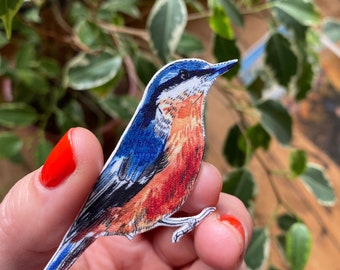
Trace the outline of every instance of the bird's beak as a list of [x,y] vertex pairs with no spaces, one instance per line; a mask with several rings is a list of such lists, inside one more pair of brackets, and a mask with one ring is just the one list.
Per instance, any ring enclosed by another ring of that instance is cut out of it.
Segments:
[[212,65],[210,69],[212,71],[210,77],[214,78],[218,77],[218,76],[223,74],[230,70],[231,68],[237,64],[238,60],[237,59],[233,59],[235,60],[232,60],[215,64]]

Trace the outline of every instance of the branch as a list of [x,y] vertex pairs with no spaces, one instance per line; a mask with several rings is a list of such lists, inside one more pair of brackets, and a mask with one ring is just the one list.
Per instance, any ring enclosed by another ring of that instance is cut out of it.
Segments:
[[144,30],[133,28],[128,27],[120,26],[113,25],[102,21],[98,21],[95,23],[103,29],[111,33],[120,33],[138,37],[146,41],[149,41],[149,37],[148,33]]

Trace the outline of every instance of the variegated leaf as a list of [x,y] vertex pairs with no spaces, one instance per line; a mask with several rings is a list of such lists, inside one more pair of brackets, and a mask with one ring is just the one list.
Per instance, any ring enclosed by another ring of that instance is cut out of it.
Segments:
[[147,25],[148,30],[150,35],[150,40],[151,46],[154,50],[160,59],[165,63],[169,61],[175,50],[179,42],[185,27],[187,20],[187,10],[184,1],[180,0],[157,0],[152,9],[148,18]]

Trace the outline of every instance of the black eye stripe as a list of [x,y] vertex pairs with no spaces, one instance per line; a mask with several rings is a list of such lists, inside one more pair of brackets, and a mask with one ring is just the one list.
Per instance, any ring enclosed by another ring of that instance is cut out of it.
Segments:
[[188,70],[183,69],[179,71],[179,75],[182,80],[185,80],[189,78],[190,76],[190,74]]

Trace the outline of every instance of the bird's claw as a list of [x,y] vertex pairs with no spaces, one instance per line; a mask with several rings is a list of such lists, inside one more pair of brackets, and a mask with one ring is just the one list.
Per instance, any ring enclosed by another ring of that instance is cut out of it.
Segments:
[[130,233],[128,234],[124,234],[124,235],[128,240],[132,240],[135,235],[134,233]]
[[203,219],[216,210],[216,208],[214,207],[208,207],[203,209],[200,213],[194,216],[186,217],[164,217],[159,223],[159,225],[166,226],[175,227],[179,226],[179,228],[173,233],[172,238],[172,242],[174,243],[178,242],[181,237],[186,234],[193,230]]

